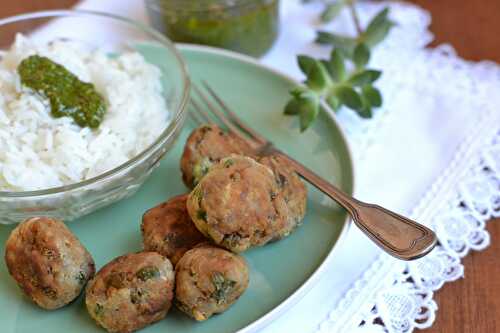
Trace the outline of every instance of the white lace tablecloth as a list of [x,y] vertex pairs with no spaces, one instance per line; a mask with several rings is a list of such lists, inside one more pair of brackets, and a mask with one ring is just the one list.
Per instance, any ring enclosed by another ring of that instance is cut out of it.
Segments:
[[[354,151],[357,182],[356,196],[363,200],[378,203],[403,214],[407,214],[437,231],[440,244],[429,256],[410,263],[398,261],[384,254],[356,228],[352,228],[319,283],[296,305],[266,328],[264,332],[405,332],[432,326],[438,306],[433,300],[433,293],[445,283],[463,277],[461,258],[471,250],[483,250],[490,242],[484,223],[493,216],[500,216],[500,110],[500,66],[488,62],[474,63],[461,60],[450,46],[444,45],[432,50],[423,47],[434,38],[428,29],[431,19],[427,12],[415,6],[399,2],[360,2],[359,7],[362,24],[384,6],[391,6],[390,17],[398,23],[385,42],[373,52],[371,67],[382,69],[384,74],[378,82],[384,97],[384,105],[371,120],[362,120],[348,110],[341,110],[337,118],[346,132]],[[302,80],[294,55],[301,53],[326,57],[330,49],[313,43],[320,8],[313,4],[302,6],[295,0],[282,0],[283,10],[282,31],[276,47],[261,61]],[[146,21],[142,0],[86,0],[78,7],[112,12]],[[348,13],[343,13],[335,22],[323,28],[343,32],[354,32]]]

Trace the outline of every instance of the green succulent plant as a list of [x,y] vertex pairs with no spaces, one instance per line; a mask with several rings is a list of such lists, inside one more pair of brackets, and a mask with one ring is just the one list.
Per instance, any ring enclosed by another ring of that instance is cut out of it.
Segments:
[[324,1],[325,7],[321,15],[321,21],[326,22],[333,20],[343,8],[349,8],[358,34],[354,37],[339,35],[331,32],[321,31],[317,32],[316,42],[320,44],[331,45],[332,49],[329,59],[318,59],[305,55],[299,55],[297,59],[299,67],[306,77],[304,84],[293,88],[290,92],[291,98],[285,107],[284,114],[292,116],[298,116],[301,131],[305,131],[315,120],[321,107],[321,103],[325,101],[335,112],[344,106],[356,112],[360,117],[371,118],[373,114],[372,110],[381,106],[383,101],[382,94],[374,85],[383,72],[368,67],[371,50],[385,38],[394,24],[388,17],[389,8],[383,9],[373,18],[364,30],[361,28],[353,0]]

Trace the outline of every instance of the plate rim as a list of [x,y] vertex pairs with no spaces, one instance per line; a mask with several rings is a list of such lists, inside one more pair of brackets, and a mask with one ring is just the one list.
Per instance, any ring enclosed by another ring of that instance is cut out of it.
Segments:
[[[321,263],[300,287],[299,287],[277,306],[256,320],[236,332],[241,333],[248,333],[255,332],[267,326],[274,320],[282,316],[288,310],[298,303],[317,283],[325,273],[328,263],[332,261],[337,250],[346,240],[348,231],[352,225],[352,220],[348,214],[343,221],[342,229],[337,240]],[[268,65],[260,63],[258,59],[239,53],[219,48],[204,45],[181,43],[174,43],[181,53],[183,50],[190,51],[204,52],[231,58],[241,61],[268,71],[286,80],[295,84],[300,84],[297,80],[287,74]],[[352,194],[356,193],[356,184],[355,169],[352,151],[346,135],[336,119],[333,110],[325,103],[321,103],[323,110],[333,123],[337,129],[346,148],[348,162],[350,166],[352,177]]]

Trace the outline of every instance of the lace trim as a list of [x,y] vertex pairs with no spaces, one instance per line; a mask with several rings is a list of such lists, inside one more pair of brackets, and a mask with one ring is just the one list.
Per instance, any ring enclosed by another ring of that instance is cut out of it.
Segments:
[[[382,254],[353,286],[330,314],[318,327],[317,333],[346,332],[410,332],[415,328],[428,328],[433,324],[438,306],[433,299],[433,292],[439,289],[447,282],[454,281],[463,276],[464,268],[460,260],[472,250],[482,250],[490,244],[490,238],[485,228],[486,220],[500,216],[500,128],[491,125],[500,123],[500,115],[496,109],[500,99],[496,97],[500,81],[500,65],[487,61],[472,63],[459,58],[452,47],[445,44],[431,50],[423,48],[433,39],[428,29],[431,20],[429,14],[416,6],[400,3],[361,3],[360,11],[365,19],[385,5],[390,5],[393,18],[404,17],[404,22],[399,22],[386,41],[372,54],[374,67],[383,68],[391,82],[384,82],[384,76],[380,81],[381,89],[386,99],[405,98],[398,95],[401,85],[407,89],[417,88],[422,89],[422,85],[412,87],[405,77],[424,71],[429,72],[429,81],[424,87],[429,94],[446,86],[447,93],[471,106],[471,110],[481,108],[478,113],[478,124],[461,145],[450,165],[429,189],[410,216],[434,229],[441,242],[431,254],[419,260],[407,263]],[[375,142],[380,128],[390,121],[395,112],[381,108],[373,120],[365,121],[341,111],[338,117],[354,147],[355,159],[362,160],[365,151]],[[398,57],[397,65],[390,63],[396,53]],[[401,74],[401,66],[406,63],[408,70]],[[429,68],[440,70],[430,73]]]
[[[347,293],[325,321],[320,324],[317,332],[351,332],[356,328],[361,332],[410,332],[416,328],[428,328],[433,324],[438,306],[433,299],[433,292],[441,288],[445,282],[454,281],[463,276],[464,267],[459,260],[471,250],[482,250],[490,244],[489,235],[485,229],[485,224],[489,219],[500,216],[500,128],[493,129],[491,125],[500,117],[492,117],[482,122],[482,126],[478,126],[477,133],[472,133],[464,143],[445,173],[432,187],[414,211],[412,217],[428,225],[435,230],[441,242],[430,255],[416,261],[404,263],[383,254],[364,274]],[[464,161],[471,161],[466,168],[460,168]]]

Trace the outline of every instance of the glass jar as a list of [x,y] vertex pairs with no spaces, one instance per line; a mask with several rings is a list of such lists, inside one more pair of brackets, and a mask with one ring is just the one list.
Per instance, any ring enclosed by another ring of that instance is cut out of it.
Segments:
[[145,0],[149,16],[154,27],[176,42],[202,44],[220,47],[258,57],[266,53],[272,46],[278,34],[279,24],[279,0]]

